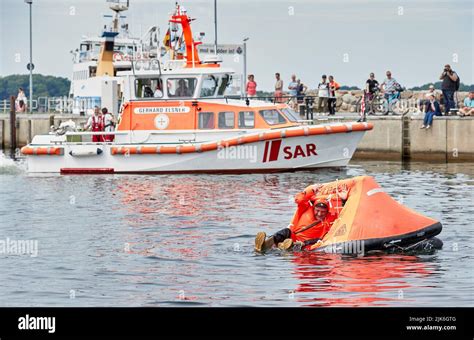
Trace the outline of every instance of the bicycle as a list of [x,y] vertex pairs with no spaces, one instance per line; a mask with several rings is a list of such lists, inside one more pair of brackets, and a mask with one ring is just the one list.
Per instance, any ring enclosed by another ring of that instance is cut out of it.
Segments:
[[[401,92],[404,90],[400,87],[393,93],[387,94],[387,96],[379,89],[377,87],[371,95],[365,94],[365,110],[364,115],[387,115],[391,114],[398,115],[403,115],[408,113],[409,109],[401,99]],[[360,105],[358,105],[359,111],[360,113]]]

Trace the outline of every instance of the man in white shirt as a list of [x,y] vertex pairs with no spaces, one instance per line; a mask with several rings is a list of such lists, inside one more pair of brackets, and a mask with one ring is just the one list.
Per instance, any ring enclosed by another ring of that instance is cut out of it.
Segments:
[[318,104],[317,111],[321,113],[326,111],[328,109],[329,87],[329,82],[327,82],[327,77],[326,75],[322,75],[322,82],[318,84]]

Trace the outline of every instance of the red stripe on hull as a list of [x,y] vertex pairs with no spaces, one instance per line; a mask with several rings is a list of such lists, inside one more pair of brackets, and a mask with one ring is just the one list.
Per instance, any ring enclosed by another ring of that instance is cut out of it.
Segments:
[[270,142],[268,141],[266,141],[265,144],[263,159],[262,161],[265,163],[267,161],[266,158],[267,160],[268,147]]
[[271,142],[273,143],[272,144],[270,152],[269,162],[278,160],[279,152],[282,141],[280,140],[275,140]]
[[113,168],[61,168],[60,171],[61,174],[112,174],[115,172]]

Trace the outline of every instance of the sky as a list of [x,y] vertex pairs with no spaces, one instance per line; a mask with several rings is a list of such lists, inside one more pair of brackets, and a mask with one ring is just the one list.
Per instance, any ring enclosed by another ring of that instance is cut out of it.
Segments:
[[[274,72],[280,72],[286,85],[293,73],[312,89],[316,87],[322,74],[331,74],[343,85],[363,86],[370,72],[375,72],[377,79],[382,80],[386,70],[391,70],[393,76],[404,86],[409,87],[437,81],[444,65],[449,63],[459,75],[463,83],[472,85],[474,77],[474,24],[474,1],[470,0],[218,0],[218,42],[224,44],[239,44],[245,36],[250,38],[247,44],[247,71],[254,74],[259,90],[272,90],[274,85]],[[77,48],[83,34],[97,34],[106,22],[102,15],[111,13],[105,0],[33,0],[33,59],[36,73],[71,78],[72,60],[69,51]],[[29,58],[29,24],[28,7],[23,0],[0,0],[0,76],[29,73],[26,68]],[[150,25],[162,26],[162,35],[166,31],[168,15],[173,10],[175,0],[130,0],[130,8],[126,15],[133,35],[140,36]],[[204,43],[214,43],[214,0],[189,0],[180,2],[196,20],[192,25],[194,33],[205,32]],[[237,63],[231,60],[224,65],[235,68],[238,73],[242,73],[242,59]]]

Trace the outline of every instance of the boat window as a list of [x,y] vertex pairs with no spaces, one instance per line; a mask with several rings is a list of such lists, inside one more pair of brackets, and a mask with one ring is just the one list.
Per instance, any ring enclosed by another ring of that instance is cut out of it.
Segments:
[[217,86],[217,80],[215,76],[211,75],[208,75],[203,78],[203,80],[200,93],[200,97],[210,97],[214,96]]
[[228,87],[230,86],[232,78],[230,75],[226,74],[220,78],[220,81],[218,89],[218,95],[220,96],[224,95]]
[[114,47],[114,51],[119,52],[120,52],[125,56],[132,56],[134,53],[134,49],[133,45],[115,45]]
[[101,48],[100,44],[95,44],[93,48],[93,53],[94,55],[98,55],[101,49]]
[[239,113],[239,128],[254,128],[255,124],[255,115],[253,111],[242,111],[240,112]]
[[197,79],[195,78],[172,78],[167,80],[168,97],[172,98],[176,98],[191,97],[193,96],[196,85]]
[[287,123],[285,119],[278,110],[274,109],[270,109],[266,110],[260,110],[259,112],[262,118],[270,125],[282,124]]
[[214,113],[212,112],[200,112],[199,114],[198,125],[199,129],[214,129]]
[[144,78],[136,80],[136,98],[163,98],[163,92],[162,79],[156,78]]
[[221,129],[233,129],[235,124],[234,113],[235,112],[219,112],[218,117],[218,128]]
[[288,121],[296,122],[300,119],[299,116],[300,115],[293,110],[289,108],[283,108],[285,109],[281,109],[281,112],[290,120]]

